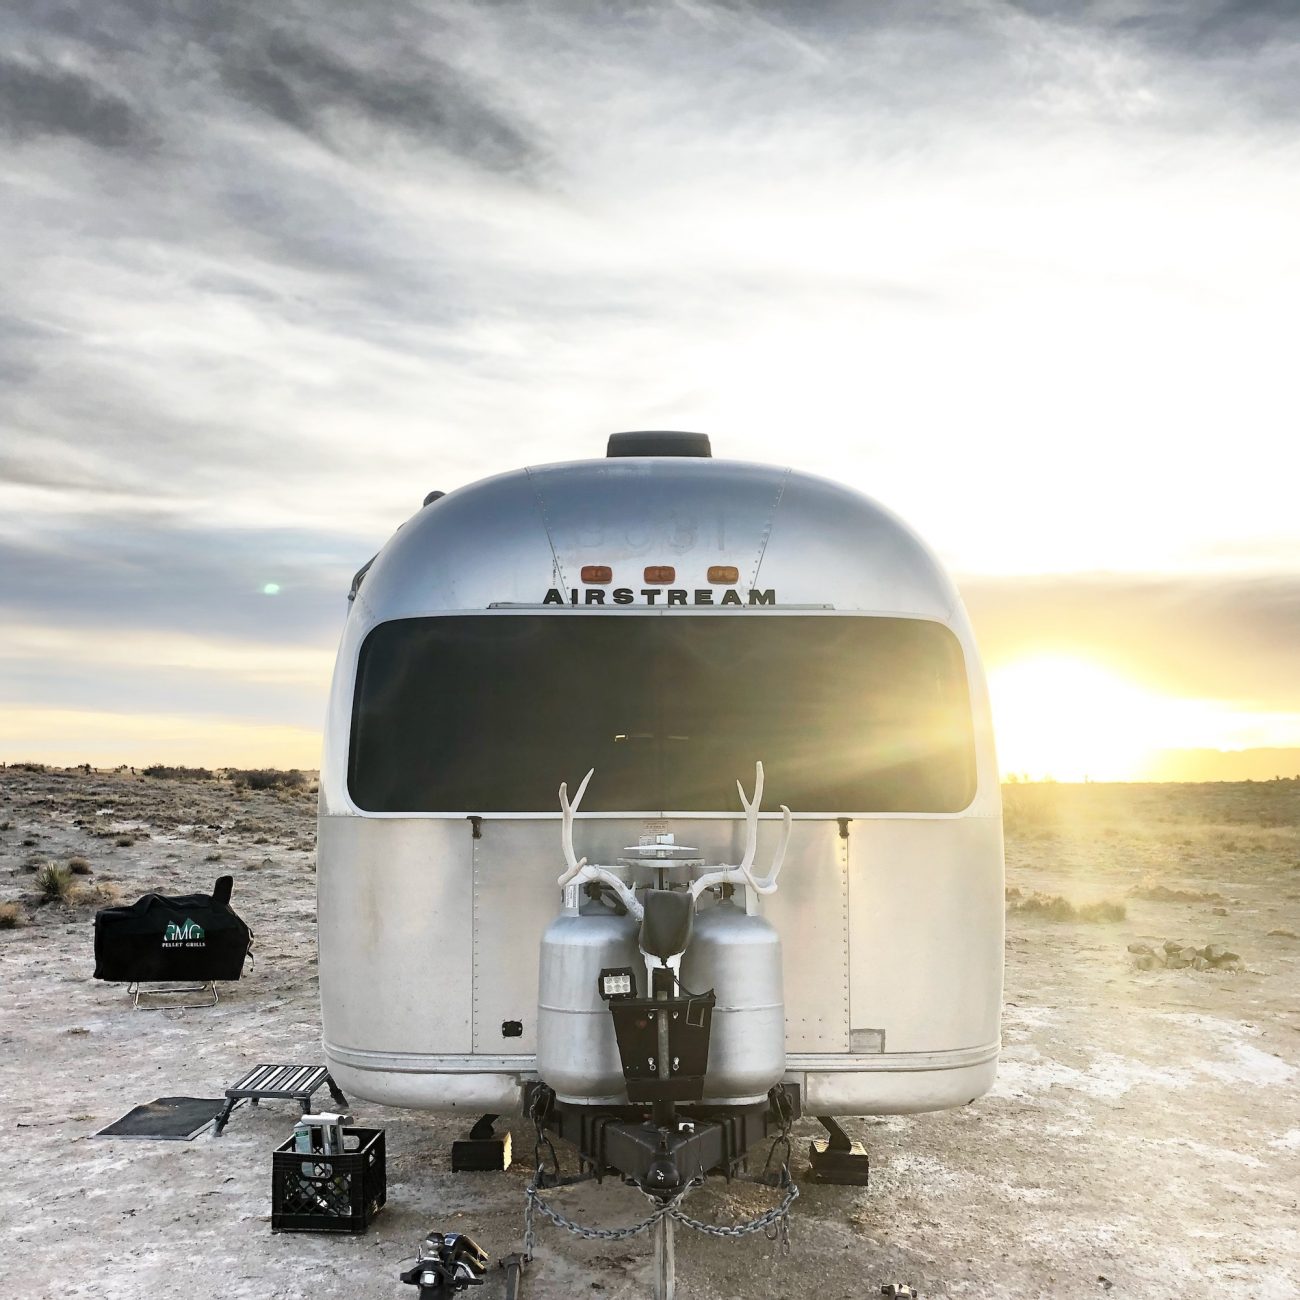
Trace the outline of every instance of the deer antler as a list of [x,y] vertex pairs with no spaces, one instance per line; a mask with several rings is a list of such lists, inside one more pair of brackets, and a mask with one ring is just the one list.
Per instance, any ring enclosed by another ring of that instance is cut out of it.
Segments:
[[777,879],[782,866],[792,830],[792,816],[788,806],[780,805],[783,816],[783,832],[771,867],[765,877],[758,879],[753,875],[752,867],[757,845],[758,819],[764,784],[763,764],[760,760],[756,765],[755,791],[752,800],[747,798],[742,785],[737,781],[739,796],[746,815],[746,847],[740,864],[736,867],[724,867],[716,872],[709,872],[697,879],[691,886],[692,897],[698,898],[703,891],[715,884],[729,882],[737,871],[758,894],[767,895],[775,892]]
[[755,791],[752,800],[747,799],[742,784],[737,780],[737,789],[746,814],[747,828],[746,850],[738,869],[758,893],[766,895],[775,891],[777,878],[782,867],[792,828],[791,810],[784,805],[780,805],[784,822],[782,837],[768,874],[760,880],[755,878],[751,870],[756,850],[759,812],[764,785],[764,773],[762,761],[757,761],[756,766]]
[[594,772],[594,768],[589,770],[579,787],[571,804],[567,797],[567,782],[561,782],[558,794],[563,817],[562,828],[562,848],[568,869],[558,878],[558,883],[561,887],[567,884],[582,868],[586,863],[585,857],[580,860],[576,859],[573,841],[573,816],[579,805],[589,782]]
[[573,818],[595,769],[591,768],[583,779],[572,802],[567,798],[567,783],[561,783],[558,794],[563,816],[562,827],[562,850],[568,866],[557,882],[562,888],[576,879],[578,886],[597,880],[611,888],[638,922],[643,914],[643,908],[634,891],[607,869],[598,865],[588,864],[585,856],[581,859],[576,858],[573,842]]

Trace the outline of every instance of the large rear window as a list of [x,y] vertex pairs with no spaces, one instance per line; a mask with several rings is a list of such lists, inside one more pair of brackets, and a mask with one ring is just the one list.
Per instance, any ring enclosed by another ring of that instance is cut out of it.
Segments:
[[739,810],[735,779],[750,787],[757,758],[766,771],[765,809],[784,802],[796,812],[955,812],[967,807],[975,790],[974,746],[964,663],[959,643],[946,627],[923,620],[859,616],[737,615],[510,615],[423,617],[380,624],[368,634],[360,654],[349,759],[349,790],[359,808],[379,812],[555,812],[560,781],[573,791],[588,768],[596,768],[582,811],[678,812]]

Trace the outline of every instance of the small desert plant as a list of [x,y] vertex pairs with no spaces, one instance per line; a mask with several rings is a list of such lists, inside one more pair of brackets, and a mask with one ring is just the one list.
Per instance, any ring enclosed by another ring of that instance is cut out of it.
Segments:
[[40,868],[36,875],[35,884],[44,902],[69,902],[72,890],[72,875],[70,871],[50,861]]
[[1216,891],[1187,890],[1170,888],[1161,884],[1144,884],[1129,889],[1130,896],[1146,901],[1183,903],[1214,902],[1223,902],[1223,895]]
[[136,842],[132,836],[123,834],[117,836],[114,840],[114,844],[118,847],[130,847]]
[[1127,916],[1124,903],[1106,900],[1077,906],[1062,896],[1036,892],[1029,895],[1008,897],[1008,912],[1040,916],[1051,921],[1080,921],[1094,923],[1121,921]]
[[199,780],[211,780],[214,774],[211,770],[200,767],[170,766],[159,764],[154,764],[142,769],[142,774],[147,777],[156,778]]
[[1097,902],[1079,905],[1076,910],[1079,921],[1098,923],[1120,922],[1126,919],[1126,906],[1121,902],[1110,900],[1102,900]]
[[67,865],[68,869],[73,875],[86,876],[94,874],[89,860],[82,856],[73,856],[68,861]]
[[28,923],[26,915],[18,903],[14,902],[0,903],[0,929],[13,929],[22,927]]
[[285,771],[274,769],[228,769],[227,776],[237,788],[246,788],[254,790],[297,790],[307,785],[307,779],[302,771],[295,769]]
[[1003,814],[1004,828],[1009,835],[1022,835],[1032,838],[1054,835],[1060,827],[1061,815],[1059,791],[1054,783],[1020,783],[1003,787]]
[[76,890],[73,895],[71,901],[79,905],[105,905],[117,902],[121,896],[119,887],[114,882],[100,881]]

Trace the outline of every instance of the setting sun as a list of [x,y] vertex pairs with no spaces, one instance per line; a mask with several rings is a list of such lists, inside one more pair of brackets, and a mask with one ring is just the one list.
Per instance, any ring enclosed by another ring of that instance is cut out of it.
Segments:
[[1001,771],[1036,779],[1115,781],[1153,779],[1157,756],[1171,748],[1201,746],[1226,749],[1269,742],[1268,733],[1254,734],[1267,718],[1249,717],[1221,702],[1166,696],[1100,663],[1063,655],[1046,655],[1017,661],[990,670],[989,683]]

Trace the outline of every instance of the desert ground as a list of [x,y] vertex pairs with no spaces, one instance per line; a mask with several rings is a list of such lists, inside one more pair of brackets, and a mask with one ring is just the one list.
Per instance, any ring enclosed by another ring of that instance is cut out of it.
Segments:
[[[1300,781],[1202,785],[1014,785],[1006,788],[1008,917],[1004,1051],[994,1091],[963,1110],[913,1117],[845,1121],[873,1155],[869,1189],[805,1186],[795,1207],[787,1259],[763,1235],[732,1243],[678,1232],[679,1295],[685,1298],[873,1296],[885,1282],[912,1281],[926,1297],[1300,1297]],[[469,1231],[496,1257],[519,1248],[531,1139],[521,1119],[512,1126],[517,1163],[505,1174],[450,1174],[450,1146],[464,1122],[355,1104],[358,1121],[387,1129],[388,1203],[364,1237],[270,1233],[270,1152],[292,1129],[291,1102],[237,1110],[224,1136],[185,1143],[106,1140],[91,1135],[135,1105],[161,1095],[215,1096],[258,1060],[320,1060],[314,930],[314,800],[309,781],[296,789],[253,789],[225,779],[167,779],[125,771],[36,770],[19,765],[0,772],[0,1109],[8,1144],[0,1187],[0,1297],[413,1297],[396,1277],[429,1227]],[[203,891],[223,872],[235,875],[234,905],[257,931],[257,964],[208,1011],[133,1012],[123,987],[92,980],[91,915],[114,896]],[[649,1294],[648,1239],[588,1244],[543,1228],[528,1296],[633,1298]],[[638,1194],[609,1184],[557,1193],[576,1218],[619,1224],[644,1212]],[[725,1222],[757,1212],[771,1195],[749,1185],[716,1183],[691,1196],[692,1213]],[[1162,952],[1167,941],[1240,960],[1144,962],[1130,944]],[[816,1123],[798,1125],[796,1180]],[[504,1294],[499,1274],[475,1295]],[[68,897],[43,902],[39,881]],[[41,871],[77,860],[77,874]]]

